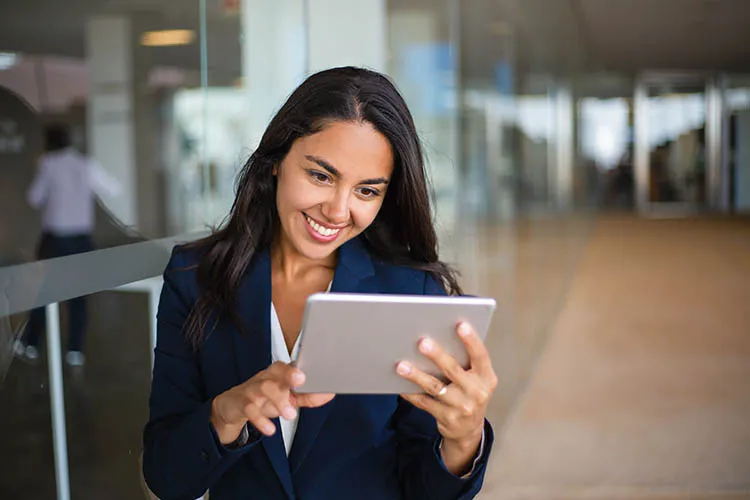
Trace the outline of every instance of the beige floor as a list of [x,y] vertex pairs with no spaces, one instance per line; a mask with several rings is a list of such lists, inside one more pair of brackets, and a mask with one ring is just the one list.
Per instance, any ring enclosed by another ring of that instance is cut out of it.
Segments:
[[[525,392],[510,413],[503,407],[493,407],[493,420],[508,423],[499,433],[482,499],[723,499],[750,498],[750,225],[747,221],[713,220],[653,220],[609,217],[597,221]],[[500,344],[489,342],[494,360],[504,359]],[[545,244],[555,246],[553,234]]]

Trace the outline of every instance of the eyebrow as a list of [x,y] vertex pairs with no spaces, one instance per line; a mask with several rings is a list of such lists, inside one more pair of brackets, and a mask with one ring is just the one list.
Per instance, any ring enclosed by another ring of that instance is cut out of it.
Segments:
[[[340,179],[342,176],[341,172],[326,160],[312,155],[305,155],[306,159],[317,164],[328,172],[335,177]],[[367,185],[371,185],[388,184],[389,180],[383,177],[378,178],[366,179],[357,183],[360,184]]]

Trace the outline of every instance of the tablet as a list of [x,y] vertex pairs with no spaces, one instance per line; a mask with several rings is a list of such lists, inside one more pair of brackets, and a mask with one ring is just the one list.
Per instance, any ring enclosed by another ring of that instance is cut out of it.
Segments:
[[424,392],[417,385],[396,375],[395,366],[401,360],[408,360],[421,369],[445,381],[440,371],[431,361],[418,351],[417,342],[424,336],[429,336],[455,357],[464,366],[468,366],[468,354],[456,331],[457,323],[464,321],[470,323],[483,341],[486,335],[496,303],[493,298],[324,293],[311,295],[308,299],[304,315],[297,365],[306,375],[306,382],[296,391],[304,393],[369,394],[395,394]]

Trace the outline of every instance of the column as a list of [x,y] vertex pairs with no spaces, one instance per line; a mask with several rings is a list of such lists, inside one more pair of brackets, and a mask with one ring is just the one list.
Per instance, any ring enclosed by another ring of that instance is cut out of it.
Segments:
[[571,208],[573,204],[573,175],[575,143],[574,145],[575,107],[572,92],[572,86],[569,80],[565,79],[557,83],[553,99],[555,125],[554,130],[554,157],[550,159],[550,173],[549,184],[552,188],[552,197],[556,208],[564,211]]
[[750,213],[750,110],[743,110],[736,113],[735,142],[735,190],[734,196],[735,202],[735,210],[739,213],[747,214]]
[[387,42],[387,9],[386,0],[306,0],[306,6],[308,26],[308,71],[312,73],[331,67],[355,65],[365,67],[381,72],[386,70]]
[[242,0],[243,53],[243,79],[250,110],[248,130],[251,149],[256,146],[269,121],[288,96],[308,75],[326,68],[348,65],[363,66],[380,71],[385,70],[386,56],[386,0],[359,0],[355,3],[348,0]]
[[147,89],[149,65],[147,48],[140,45],[140,35],[145,29],[145,20],[132,16],[109,15],[92,17],[87,23],[86,50],[91,89],[87,112],[87,129],[89,153],[120,182],[121,192],[116,198],[102,200],[119,221],[150,237],[158,236],[162,231],[161,215],[157,199],[155,139],[156,130],[153,104]]
[[305,78],[307,50],[304,0],[243,0],[241,14],[243,39],[242,46],[242,73],[249,114],[247,123],[248,147],[254,151],[269,121],[288,96]]

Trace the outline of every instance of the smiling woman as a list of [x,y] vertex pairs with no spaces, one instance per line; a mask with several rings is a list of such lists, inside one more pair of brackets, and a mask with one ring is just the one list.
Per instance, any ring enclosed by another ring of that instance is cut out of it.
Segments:
[[[324,259],[330,267],[335,261],[337,247],[361,233],[364,243],[372,253],[389,262],[425,270],[450,293],[461,293],[455,272],[439,260],[422,150],[412,117],[404,100],[390,81],[379,73],[353,68],[338,68],[314,74],[294,92],[270,122],[256,150],[247,161],[239,176],[237,193],[227,224],[208,238],[192,244],[187,248],[206,252],[197,267],[197,278],[203,291],[190,313],[186,330],[189,339],[196,349],[204,339],[208,317],[218,308],[239,325],[233,304],[240,283],[256,252],[276,241],[283,252],[291,249],[311,259]],[[327,248],[306,245],[298,234],[307,216],[321,228],[340,228],[349,238],[337,237]],[[372,185],[368,182],[378,177],[387,180],[388,196],[379,196],[379,201],[363,205],[363,197],[373,196],[376,189],[384,195],[386,184]],[[283,170],[290,170],[288,178]],[[296,176],[305,171],[307,176]]]
[[426,295],[461,292],[454,272],[439,260],[420,142],[410,112],[394,85],[380,73],[356,68],[336,68],[310,76],[279,110],[240,174],[236,196],[227,224],[203,240],[175,249],[164,276],[150,405],[151,417],[144,433],[144,477],[159,498],[196,498],[210,488],[212,499],[244,498],[250,490],[256,498],[371,498],[470,499],[480,490],[493,436],[485,417],[488,400],[497,383],[487,350],[468,324],[456,329],[472,361],[467,370],[430,339],[421,339],[419,350],[445,374],[448,385],[405,362],[393,370],[425,391],[422,395],[361,395],[295,394],[306,377],[295,365],[306,299],[315,292],[338,292]]
[[274,172],[278,176],[276,201],[284,237],[279,240],[280,245],[289,243],[297,254],[312,259],[335,259],[332,246],[340,245],[362,233],[374,220],[382,206],[386,188],[393,171],[393,156],[387,139],[369,123],[333,122],[320,132],[295,141],[289,153]]

